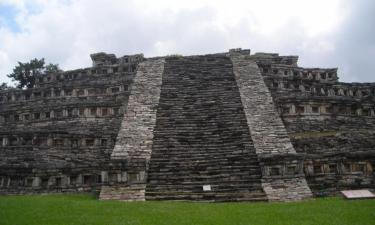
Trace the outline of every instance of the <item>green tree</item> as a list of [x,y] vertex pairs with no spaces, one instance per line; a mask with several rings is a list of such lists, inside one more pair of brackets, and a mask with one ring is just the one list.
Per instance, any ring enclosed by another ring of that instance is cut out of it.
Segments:
[[45,71],[43,72],[48,73],[55,73],[62,72],[62,70],[60,69],[58,64],[53,64],[51,63],[45,66]]
[[54,73],[63,71],[59,68],[58,64],[51,64],[45,65],[45,63],[44,58],[40,59],[35,58],[26,63],[18,62],[18,65],[13,69],[13,73],[6,75],[10,78],[17,83],[17,88],[33,88],[35,84],[35,80],[37,76],[44,75],[48,73]]
[[11,89],[13,87],[9,86],[8,85],[8,84],[4,82],[0,84],[0,91],[5,90]]

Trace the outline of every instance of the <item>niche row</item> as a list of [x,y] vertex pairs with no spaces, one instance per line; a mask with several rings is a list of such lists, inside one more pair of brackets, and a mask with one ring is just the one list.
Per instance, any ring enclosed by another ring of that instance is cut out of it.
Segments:
[[71,118],[86,118],[111,117],[120,115],[124,110],[120,107],[84,107],[80,108],[69,108],[57,110],[53,110],[41,112],[36,112],[14,113],[0,114],[0,123],[11,123],[34,122],[53,119],[66,118],[66,119]]
[[[336,162],[328,163],[315,162],[313,163],[309,162],[304,164],[304,173],[308,176],[320,175],[335,174],[355,174],[372,175],[372,166],[370,162],[362,161],[357,162],[346,162],[334,163]],[[274,166],[268,167],[265,176],[283,176],[294,175],[299,174],[299,170],[298,166],[294,165],[283,165],[279,166]]]
[[314,69],[294,68],[294,69],[271,66],[261,66],[261,71],[264,76],[275,76],[294,77],[302,79],[314,80],[319,81],[336,81],[337,79],[337,74],[336,69]]
[[16,146],[47,147],[62,147],[73,148],[101,146],[102,147],[108,146],[113,147],[115,143],[115,138],[107,137],[83,137],[78,135],[76,136],[71,136],[67,137],[63,136],[49,136],[33,135],[8,135],[0,137],[2,147],[11,146],[15,147]]
[[281,90],[285,89],[290,90],[298,90],[304,92],[310,92],[315,95],[318,96],[338,96],[357,97],[361,98],[362,97],[374,96],[375,94],[375,87],[371,89],[367,87],[353,87],[349,86],[345,87],[339,86],[341,87],[326,87],[312,86],[300,84],[293,83],[285,81],[277,81],[273,80],[271,81],[270,80],[266,81],[267,84],[271,89],[272,90],[276,89]]
[[78,175],[73,175],[65,176],[67,175],[51,176],[31,177],[9,176],[0,176],[0,188],[15,188],[20,187],[41,188],[61,188],[65,187],[66,188],[85,187],[89,187],[93,185],[99,184],[101,183],[101,179],[100,175],[96,174],[76,174]]
[[137,172],[125,172],[103,171],[99,171],[96,173],[85,173],[63,174],[36,176],[23,177],[17,176],[0,176],[0,188],[32,187],[37,189],[40,188],[64,188],[87,187],[110,183],[124,183],[129,182],[133,183],[142,182],[145,178],[145,174],[143,171]]
[[110,87],[96,88],[76,88],[62,89],[52,88],[48,90],[39,90],[35,89],[31,90],[26,90],[14,92],[9,92],[0,96],[0,102],[26,101],[31,100],[39,100],[45,98],[69,97],[83,97],[90,96],[105,95],[116,94],[128,91],[128,85],[121,85],[119,86]]
[[345,105],[327,104],[323,105],[315,104],[312,105],[308,104],[288,104],[288,103],[281,106],[281,113],[284,115],[294,115],[298,114],[313,115],[330,115],[334,114],[352,116],[358,116],[375,117],[375,110],[373,106],[366,107],[355,105]]
[[305,162],[304,169],[305,174],[308,176],[320,175],[335,174],[353,174],[368,175],[372,175],[373,170],[371,169],[373,168],[370,162],[366,161],[355,161],[357,162],[349,161],[345,162],[344,160],[344,162],[340,162],[338,163],[334,162],[330,163],[328,162],[324,163],[320,162]]
[[132,73],[136,71],[137,69],[137,63],[131,63],[133,64],[118,66],[101,66],[101,68],[89,68],[76,70],[72,71],[68,71],[63,73],[57,74],[50,74],[41,76],[36,78],[35,82],[35,86],[37,87],[43,84],[47,83],[64,81],[77,80],[94,75],[104,75],[118,73]]

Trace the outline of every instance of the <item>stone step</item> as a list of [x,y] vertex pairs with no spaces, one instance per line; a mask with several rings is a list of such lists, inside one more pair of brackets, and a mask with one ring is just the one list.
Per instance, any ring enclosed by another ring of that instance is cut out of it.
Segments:
[[[246,183],[242,179],[241,181],[236,181],[219,182],[211,181],[213,182],[208,182],[204,185],[211,185],[212,190],[217,192],[221,191],[230,190],[259,190],[261,184],[257,183]],[[180,182],[177,184],[170,183],[164,184],[159,184],[161,183],[155,184],[150,183],[146,186],[148,190],[158,191],[163,190],[173,190],[192,191],[190,190],[202,191],[203,185],[200,184],[203,182]]]
[[185,180],[197,180],[201,181],[210,180],[220,179],[219,182],[223,182],[229,180],[247,180],[248,182],[253,179],[258,179],[262,176],[259,174],[250,174],[247,172],[236,172],[230,171],[230,173],[223,173],[223,175],[219,172],[215,174],[207,172],[202,172],[201,174],[197,174],[196,171],[194,174],[180,173],[166,172],[162,172],[158,174],[157,173],[153,173],[150,175],[148,177],[150,184],[155,179],[160,180],[156,182],[162,182],[163,179],[167,179],[171,181],[176,180],[184,181]]
[[184,201],[206,201],[210,202],[213,201],[217,202],[236,201],[267,201],[267,198],[263,192],[252,191],[254,192],[204,192],[206,193],[198,192],[193,192],[189,193],[183,192],[159,192],[154,194],[147,192],[146,196],[146,200],[161,200]]
[[[181,165],[179,166],[185,165],[189,166],[194,165],[202,165],[200,166],[215,164],[213,165],[222,166],[226,167],[225,166],[228,162],[228,161],[232,163],[233,164],[227,166],[235,168],[237,167],[236,163],[240,163],[244,161],[245,160],[237,160],[238,158],[237,157],[225,158],[225,155],[220,156],[224,158],[224,159],[220,158],[214,158],[210,160],[204,157],[195,158],[183,157],[175,157],[167,155],[163,155],[164,157],[169,156],[170,160],[171,159],[175,161],[171,161],[164,158],[158,158],[153,162],[164,163],[165,163],[171,166],[176,165]],[[255,166],[250,163],[255,163],[258,161],[256,160],[249,160],[251,159],[245,161],[249,163],[250,164],[245,167],[251,168],[257,166]],[[176,161],[179,160],[181,161]]]
[[[257,157],[246,122],[245,116],[229,58],[222,56],[188,57],[167,59],[164,69],[163,84],[158,109],[151,156],[148,172],[148,178],[146,192],[147,199],[158,200],[166,199],[171,200],[210,200],[224,201],[240,199],[265,199],[261,184],[261,173]],[[214,189],[213,193],[203,193],[202,186],[210,183]],[[252,192],[259,193],[259,196],[251,196]]]
[[101,200],[114,200],[133,201],[144,201],[145,199],[145,190],[146,186],[143,184],[124,185],[116,184],[118,185],[110,186],[103,186],[100,193],[99,198]]

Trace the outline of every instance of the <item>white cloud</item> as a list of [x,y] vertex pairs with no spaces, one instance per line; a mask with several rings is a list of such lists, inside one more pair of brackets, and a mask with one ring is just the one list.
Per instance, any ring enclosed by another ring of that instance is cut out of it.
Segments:
[[[45,57],[48,62],[59,63],[63,69],[72,69],[91,65],[89,54],[94,52],[103,51],[114,53],[118,55],[141,53],[150,56],[179,53],[183,55],[221,52],[234,47],[250,48],[254,51],[266,51],[300,55],[301,65],[312,66],[341,66],[345,62],[343,53],[336,57],[340,38],[336,35],[343,29],[350,18],[350,8],[347,0],[317,0],[313,1],[291,0],[278,1],[274,0],[257,1],[253,0],[192,0],[188,1],[168,0],[153,1],[149,0],[110,0],[106,1],[92,0],[59,1],[55,0],[0,0],[0,4],[13,5],[19,11],[15,19],[19,24],[20,32],[11,32],[9,28],[0,28],[0,80],[8,80],[4,75],[9,73],[17,61],[26,61],[36,57]],[[343,76],[348,80],[348,76]]]

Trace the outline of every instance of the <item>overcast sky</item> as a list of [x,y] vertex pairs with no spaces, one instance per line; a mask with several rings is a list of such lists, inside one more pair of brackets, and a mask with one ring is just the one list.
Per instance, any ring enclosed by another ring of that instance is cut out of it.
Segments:
[[184,55],[223,52],[235,47],[250,48],[253,52],[274,52],[283,55],[300,55],[299,65],[306,67],[338,67],[341,81],[352,82],[375,82],[375,75],[372,68],[375,63],[375,0],[312,0],[308,1],[298,0],[263,0],[259,1],[247,0],[190,0],[186,1],[170,0],[62,0],[0,0],[0,82],[9,81],[5,74],[10,74],[17,61],[26,62],[33,58],[45,58],[47,62],[58,63],[62,69],[66,70],[90,66],[91,62],[89,54],[102,51],[120,56],[128,54],[144,53],[146,57],[178,53]]

